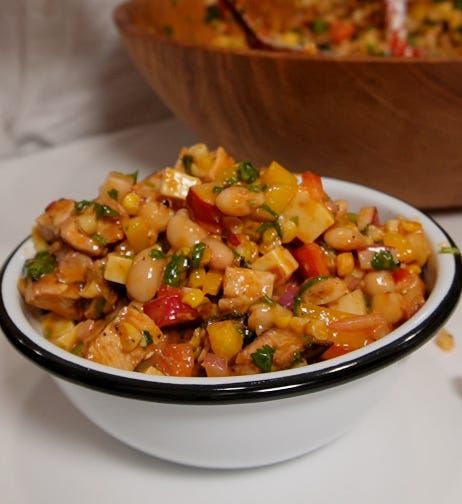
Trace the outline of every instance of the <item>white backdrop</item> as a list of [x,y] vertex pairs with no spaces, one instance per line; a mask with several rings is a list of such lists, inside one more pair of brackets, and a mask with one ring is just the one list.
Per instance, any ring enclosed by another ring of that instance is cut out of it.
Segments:
[[75,138],[116,130],[166,117],[168,112],[138,75],[125,53],[112,21],[112,11],[120,0],[0,0],[0,159],[70,141]]

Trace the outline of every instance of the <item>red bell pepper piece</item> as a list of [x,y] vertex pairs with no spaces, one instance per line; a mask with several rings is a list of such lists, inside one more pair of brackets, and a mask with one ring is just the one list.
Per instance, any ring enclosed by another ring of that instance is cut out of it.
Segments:
[[307,171],[302,174],[302,185],[307,187],[309,193],[312,199],[319,201],[326,201],[328,198],[324,190],[321,177],[313,172]]
[[157,298],[144,304],[144,311],[160,328],[164,327],[171,326],[196,320],[199,316],[198,311],[182,301],[182,293],[181,289],[176,289],[167,287],[163,291],[161,290]]
[[299,264],[299,268],[304,278],[311,278],[319,276],[328,276],[330,273],[325,253],[321,247],[315,243],[309,243],[293,250],[292,253]]

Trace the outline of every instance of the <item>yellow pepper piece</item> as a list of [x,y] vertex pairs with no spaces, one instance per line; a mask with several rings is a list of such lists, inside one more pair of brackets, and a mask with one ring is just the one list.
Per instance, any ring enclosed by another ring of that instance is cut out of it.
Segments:
[[203,292],[199,289],[190,289],[183,295],[182,300],[183,302],[187,304],[193,308],[196,308],[206,300],[206,298]]
[[276,185],[281,185],[298,186],[298,182],[296,176],[291,173],[283,167],[277,162],[273,161],[265,172],[262,174],[261,179],[262,184],[265,184],[269,186]]

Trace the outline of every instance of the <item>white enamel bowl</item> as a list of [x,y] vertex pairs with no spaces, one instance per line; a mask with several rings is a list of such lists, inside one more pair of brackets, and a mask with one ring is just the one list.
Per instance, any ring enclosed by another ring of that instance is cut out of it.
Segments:
[[147,376],[139,373],[121,371],[90,362],[57,348],[40,334],[35,320],[23,303],[16,287],[17,280],[24,262],[33,252],[30,240],[23,242],[6,261],[1,275],[0,324],[6,336],[16,349],[52,375],[61,389],[80,411],[105,431],[131,446],[157,457],[188,465],[212,468],[240,468],[261,466],[293,458],[309,452],[335,439],[350,429],[355,423],[392,383],[404,358],[423,344],[442,326],[456,305],[461,291],[461,266],[459,256],[437,253],[442,244],[454,245],[449,236],[429,217],[401,201],[365,187],[332,179],[325,179],[326,190],[335,199],[347,199],[352,209],[376,204],[383,220],[400,214],[422,223],[435,251],[426,272],[427,283],[431,291],[426,303],[411,319],[382,339],[361,349],[331,360],[292,370],[249,376],[221,378],[188,378]]

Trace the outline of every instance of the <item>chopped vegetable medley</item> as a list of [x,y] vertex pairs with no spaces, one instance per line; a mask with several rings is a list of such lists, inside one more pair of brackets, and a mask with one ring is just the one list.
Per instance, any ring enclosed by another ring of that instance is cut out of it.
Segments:
[[332,200],[325,191],[320,176],[306,171],[299,179],[278,163],[259,168],[248,161],[237,162],[222,148],[212,151],[202,144],[182,149],[175,165],[137,181],[137,174],[109,173],[94,201],[62,199],[52,202],[37,219],[32,234],[37,254],[25,262],[18,287],[27,304],[43,310],[42,325],[45,337],[62,348],[85,359],[122,369],[157,375],[222,377],[284,370],[334,358],[378,340],[412,316],[424,304],[426,292],[421,273],[432,251],[420,223],[401,216],[383,221],[376,207],[350,208],[345,200]]

